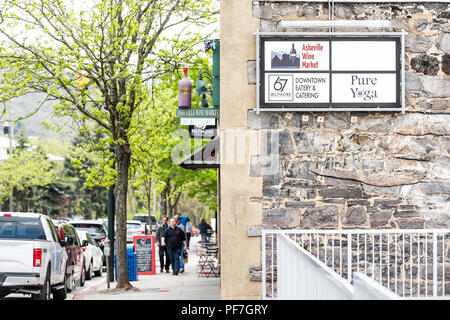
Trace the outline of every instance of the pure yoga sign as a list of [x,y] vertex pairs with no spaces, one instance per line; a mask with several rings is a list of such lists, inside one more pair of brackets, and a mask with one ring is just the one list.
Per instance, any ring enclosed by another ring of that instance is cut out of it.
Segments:
[[260,44],[260,107],[282,108],[323,107],[371,107],[384,108],[401,107],[400,98],[400,38],[396,37],[332,37],[313,38],[309,37],[260,37]]

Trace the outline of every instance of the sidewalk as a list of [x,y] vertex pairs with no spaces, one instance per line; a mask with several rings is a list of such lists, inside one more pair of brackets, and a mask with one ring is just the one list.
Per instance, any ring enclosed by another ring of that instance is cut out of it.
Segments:
[[[158,248],[156,247],[156,275],[138,275],[138,280],[131,282],[132,286],[139,289],[139,292],[134,290],[115,292],[108,292],[106,281],[74,296],[73,300],[216,300],[220,299],[220,278],[209,278],[199,277],[195,274],[198,257],[195,253],[199,245],[197,242],[200,238],[196,237],[191,239],[191,248],[189,252],[189,261],[185,266],[185,272],[175,276],[171,273],[159,273],[159,263]],[[114,289],[116,285],[115,281],[114,283],[110,283],[110,289]]]

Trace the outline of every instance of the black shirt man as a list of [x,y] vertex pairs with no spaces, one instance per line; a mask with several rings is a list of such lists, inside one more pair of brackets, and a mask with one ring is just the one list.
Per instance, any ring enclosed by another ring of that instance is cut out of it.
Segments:
[[173,275],[178,275],[180,267],[180,260],[182,244],[186,247],[186,240],[185,233],[180,228],[176,226],[176,221],[172,218],[170,221],[169,227],[164,231],[161,237],[162,241],[162,245],[166,245],[169,253],[169,256],[173,271]]

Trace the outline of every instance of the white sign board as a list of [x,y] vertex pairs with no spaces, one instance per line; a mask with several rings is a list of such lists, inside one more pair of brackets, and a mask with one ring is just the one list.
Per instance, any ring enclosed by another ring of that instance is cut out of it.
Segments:
[[316,102],[328,103],[329,99],[329,73],[315,73],[311,74],[301,73],[288,74],[278,73],[265,73],[265,81],[267,84],[266,97],[266,101],[273,102],[275,103],[281,101],[300,103],[318,103]]
[[266,71],[272,70],[275,71],[280,70],[287,71],[297,70],[306,71],[328,71],[330,62],[329,57],[330,50],[329,52],[330,45],[329,41],[266,41],[264,49],[264,55],[266,58],[264,62]]
[[180,124],[183,125],[187,125],[200,126],[215,125],[216,118],[180,118]]
[[373,38],[363,37],[355,38],[333,37],[321,38],[301,37],[277,38],[261,37],[260,92],[259,107],[312,107],[316,106],[327,107],[361,106],[392,107],[400,107],[400,41],[398,37]]
[[365,104],[366,103],[382,103],[384,104],[394,102],[396,101],[396,74],[390,74],[379,73],[373,74],[365,74],[359,73],[355,74],[341,73],[332,75],[333,82],[332,101],[336,103],[345,103],[351,101],[355,103]]

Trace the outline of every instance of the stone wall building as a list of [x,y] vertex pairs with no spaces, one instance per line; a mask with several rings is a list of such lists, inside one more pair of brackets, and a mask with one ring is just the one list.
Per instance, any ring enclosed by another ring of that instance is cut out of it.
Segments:
[[[350,1],[334,2],[334,19],[358,20],[371,19],[392,20],[392,27],[386,31],[406,30],[406,113],[394,112],[262,112],[258,115],[253,111],[256,101],[255,85],[256,45],[254,31],[287,31],[276,27],[277,20],[329,20],[328,1],[274,1],[222,0],[220,21],[221,37],[221,171],[220,175],[221,195],[220,222],[221,227],[222,297],[238,299],[260,299],[261,230],[275,228],[324,229],[357,229],[397,228],[401,229],[450,228],[450,5],[445,2],[358,2]],[[225,161],[222,155],[232,153],[230,140],[236,135],[245,136],[256,144],[243,149],[243,162]],[[279,158],[267,155],[274,138],[279,144]],[[274,164],[280,167],[276,174],[266,175],[265,168]]]

